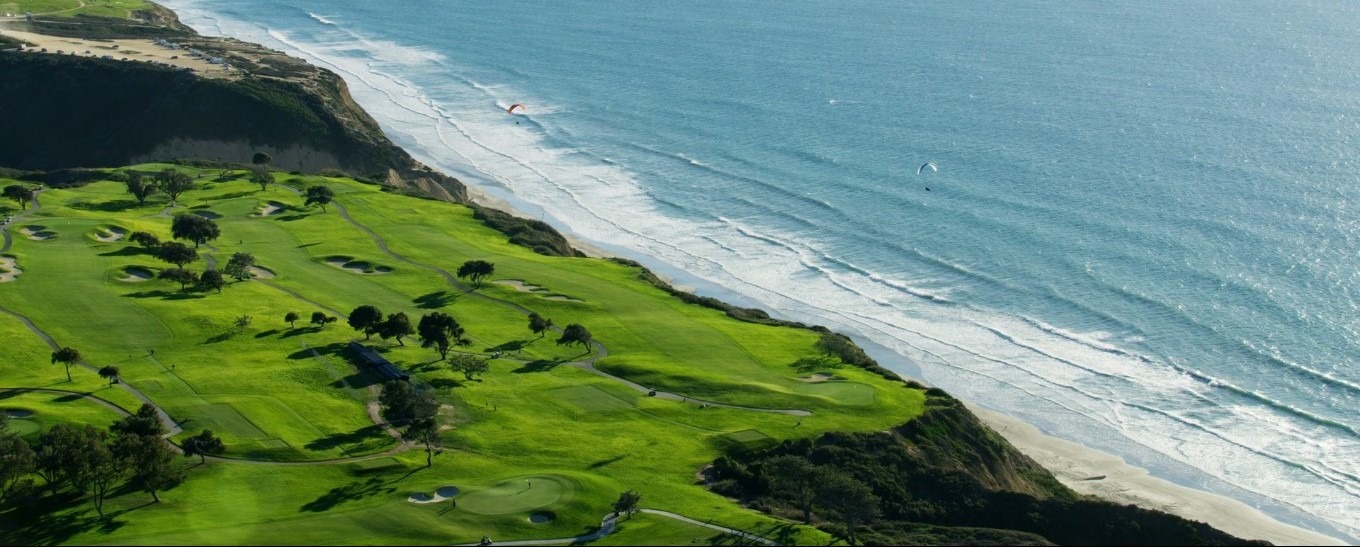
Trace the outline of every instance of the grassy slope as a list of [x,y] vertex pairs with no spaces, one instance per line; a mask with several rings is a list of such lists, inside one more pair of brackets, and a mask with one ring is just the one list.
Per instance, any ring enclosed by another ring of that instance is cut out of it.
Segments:
[[151,8],[151,3],[142,0],[67,0],[0,0],[0,4],[17,4],[19,14],[30,12],[36,15],[46,15],[54,17],[74,17],[78,15],[119,18],[128,18],[133,11]]
[[[522,312],[502,303],[460,293],[434,271],[385,255],[370,235],[345,221],[336,210],[304,209],[302,197],[278,186],[264,191],[239,179],[219,183],[205,170],[204,188],[185,194],[172,212],[160,196],[138,207],[116,182],[41,193],[42,208],[17,226],[41,225],[58,237],[36,242],[17,235],[11,252],[25,271],[16,282],[0,284],[0,303],[29,317],[60,343],[78,347],[91,363],[119,365],[126,379],[183,422],[187,433],[210,427],[227,441],[230,457],[260,460],[321,460],[382,452],[395,444],[370,423],[363,407],[372,378],[355,370],[337,350],[356,335],[341,321],[325,329],[287,328],[284,313],[333,309],[341,316],[362,303],[418,317],[436,309],[453,315],[467,327],[474,354],[512,347],[482,380],[467,382],[441,366],[432,350],[373,339],[389,359],[436,387],[446,408],[445,452],[426,470],[422,451],[396,455],[401,466],[364,472],[355,464],[301,466],[221,462],[194,468],[188,481],[165,495],[166,503],[122,513],[113,528],[93,526],[88,502],[41,517],[0,514],[0,521],[24,522],[14,533],[85,543],[399,543],[570,536],[595,526],[620,491],[632,488],[643,494],[643,505],[747,530],[774,528],[778,520],[744,509],[696,485],[694,472],[728,447],[842,430],[884,430],[921,413],[922,393],[849,367],[833,371],[845,380],[820,384],[801,382],[792,362],[814,356],[812,332],[737,322],[714,310],[688,305],[637,279],[638,270],[595,259],[545,257],[505,242],[505,237],[482,226],[464,206],[394,196],[349,180],[283,176],[294,186],[327,183],[353,219],[379,234],[393,251],[415,262],[454,271],[466,259],[485,259],[497,264],[494,279],[519,279],[548,289],[532,293],[489,282],[477,292],[522,305],[563,324],[583,323],[611,352],[599,368],[675,393],[738,405],[811,410],[807,418],[655,399],[569,364],[583,352],[532,335]],[[231,284],[221,294],[181,293],[169,281],[122,282],[127,266],[159,270],[166,266],[125,242],[102,243],[92,236],[101,226],[149,231],[169,239],[170,214],[191,210],[216,212],[223,237],[199,250],[222,263],[234,252],[247,250],[278,277]],[[499,516],[405,502],[406,495],[454,484],[467,496],[479,489],[536,475],[569,485],[561,498],[541,508],[559,516],[551,524],[529,524],[526,509]],[[60,366],[47,364],[50,351],[16,321],[0,316],[6,338],[29,341],[0,348],[0,385],[16,388],[66,382]],[[365,276],[325,264],[326,257],[343,256],[393,268],[391,273]],[[100,390],[128,409],[136,407],[129,395],[102,385],[90,370],[72,370],[82,390]],[[126,508],[141,506],[146,495],[128,491],[111,503]],[[825,542],[824,533],[799,527],[798,542]],[[287,208],[269,217],[253,216],[271,201]],[[238,332],[231,323],[246,314],[252,326]],[[685,525],[659,525],[689,539]],[[566,295],[580,302],[552,300],[551,295]]]

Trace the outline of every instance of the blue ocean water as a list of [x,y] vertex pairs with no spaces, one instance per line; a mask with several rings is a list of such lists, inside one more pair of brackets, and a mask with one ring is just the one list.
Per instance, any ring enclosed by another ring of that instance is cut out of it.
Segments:
[[1360,192],[1354,138],[1360,133],[1360,5],[1342,1],[1240,2],[989,0],[968,3],[805,0],[549,1],[173,0],[164,2],[200,31],[260,42],[336,71],[394,139],[419,158],[601,246],[639,259],[699,290],[851,333],[887,365],[1086,445],[1110,451],[1165,478],[1236,497],[1285,520],[1353,542],[1360,542],[1360,324],[1357,273],[1360,269]]

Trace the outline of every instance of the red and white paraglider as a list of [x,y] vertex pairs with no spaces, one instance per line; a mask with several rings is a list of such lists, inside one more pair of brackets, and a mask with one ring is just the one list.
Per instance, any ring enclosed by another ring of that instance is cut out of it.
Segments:
[[507,114],[514,114],[517,109],[524,110],[525,108],[524,104],[520,103],[515,103],[506,109]]

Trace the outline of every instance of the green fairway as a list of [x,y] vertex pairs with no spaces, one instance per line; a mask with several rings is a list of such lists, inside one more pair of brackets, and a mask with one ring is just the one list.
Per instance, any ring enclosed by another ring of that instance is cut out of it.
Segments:
[[[128,387],[150,398],[184,429],[177,440],[210,428],[227,445],[221,461],[183,460],[189,478],[150,507],[135,489],[122,490],[109,504],[127,509],[113,530],[81,525],[93,512],[88,501],[54,507],[0,511],[0,540],[90,544],[421,543],[572,537],[594,528],[623,490],[639,491],[644,506],[744,530],[785,530],[788,543],[827,543],[827,534],[747,509],[695,483],[695,473],[727,451],[749,450],[832,431],[882,431],[921,413],[923,393],[848,365],[835,368],[835,376],[811,381],[795,364],[819,358],[814,331],[741,322],[719,311],[689,304],[640,279],[640,269],[601,259],[547,257],[509,243],[458,205],[400,196],[354,180],[277,173],[280,184],[263,191],[236,172],[182,168],[199,182],[173,206],[161,194],[138,206],[116,181],[46,191],[13,229],[12,255],[25,273],[0,285],[0,306],[27,319],[57,345],[76,347],[89,367],[73,365],[69,382],[62,366],[49,363],[52,347],[13,315],[0,314],[0,387],[59,389],[98,396],[132,412],[141,404]],[[442,428],[432,468],[420,446],[401,445],[369,414],[382,384],[345,347],[357,339],[437,394]],[[228,282],[221,292],[196,290],[157,276],[172,266],[128,239],[131,232],[147,232],[169,242],[172,216],[188,212],[213,217],[222,235],[199,246],[200,259],[185,266],[196,274],[214,262],[221,269],[235,252],[251,253],[264,276]],[[453,350],[487,358],[490,370],[472,380],[452,370],[434,349],[420,347],[420,337],[370,338],[346,325],[347,314],[360,305],[375,305],[383,314],[406,313],[413,324],[435,310],[457,318],[469,343]],[[643,538],[650,529],[666,544],[716,536],[712,530],[640,514],[614,539]],[[74,407],[93,403],[77,397],[37,404],[32,393],[0,400],[0,408],[30,409],[39,428],[58,420],[95,420]],[[528,329],[530,310],[558,325],[583,324],[606,350],[556,344],[560,330],[538,335]],[[453,274],[469,259],[493,262],[496,271],[476,290]],[[327,211],[306,207],[298,189],[326,184],[337,196]],[[413,503],[407,498],[457,486],[453,502]],[[102,366],[118,366],[123,384],[111,386],[94,372]],[[624,379],[677,397],[649,397]],[[339,319],[328,325],[309,324],[313,312]],[[152,173],[166,166],[148,163],[136,169]],[[283,319],[290,311],[302,318],[291,325]]]
[[[73,17],[79,15],[121,18],[130,18],[133,11],[151,8],[149,1],[140,0],[5,0],[0,2],[0,7],[11,6],[16,8],[13,13],[17,15],[28,13],[50,17]],[[6,9],[0,11],[0,17],[5,14]]]

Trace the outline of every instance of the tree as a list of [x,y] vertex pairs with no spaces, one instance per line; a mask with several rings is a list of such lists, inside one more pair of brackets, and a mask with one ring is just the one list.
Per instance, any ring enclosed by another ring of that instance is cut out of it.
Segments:
[[21,207],[21,209],[25,209],[28,202],[34,200],[34,192],[25,186],[16,184],[7,186],[3,189],[3,197],[15,200]]
[[435,347],[443,359],[445,359],[452,344],[463,344],[466,340],[464,336],[465,332],[459,323],[450,315],[440,312],[433,312],[422,317],[418,324],[417,331],[422,340],[421,348]]
[[559,345],[582,344],[588,351],[592,340],[591,334],[585,327],[579,324],[569,324],[563,331],[562,336],[555,342]]
[[529,329],[536,334],[538,334],[540,339],[543,337],[546,332],[552,328],[553,322],[551,319],[543,317],[536,313],[531,313],[529,316]]
[[156,174],[155,179],[158,189],[168,194],[171,200],[173,204],[183,192],[194,189],[195,185],[192,179],[188,174],[172,168],[167,168]]
[[197,249],[200,244],[216,239],[221,235],[217,224],[211,219],[197,214],[185,213],[174,216],[171,229],[172,235],[175,239],[182,239],[194,242]]
[[266,165],[272,163],[272,156],[264,152],[256,152],[252,157],[252,165]]
[[92,491],[92,501],[101,520],[105,517],[103,509],[106,497],[113,489],[127,474],[127,468],[124,462],[119,459],[108,445],[106,441],[107,433],[98,430],[95,435],[91,435],[82,455],[85,461],[86,483]]
[[146,199],[157,190],[157,186],[155,182],[146,180],[139,172],[133,171],[126,172],[127,179],[125,183],[128,193],[132,194],[137,200],[139,205],[143,205]]
[[449,362],[449,366],[452,371],[462,373],[466,380],[472,381],[478,375],[483,374],[489,371],[489,364],[486,360],[473,355],[465,354],[457,354]]
[[178,242],[171,241],[161,244],[156,250],[156,257],[161,260],[175,265],[179,268],[183,268],[186,264],[198,260],[199,256],[196,250]]
[[205,290],[215,290],[219,295],[226,283],[223,275],[218,270],[206,270],[200,276],[198,282],[198,288]]
[[205,429],[197,435],[187,438],[183,443],[182,450],[185,457],[199,456],[202,464],[206,464],[206,455],[215,455],[224,452],[226,448],[221,439],[217,438],[211,430]]
[[181,286],[181,291],[184,291],[189,284],[197,282],[199,278],[192,272],[183,268],[175,268],[163,270],[157,275],[160,279],[166,279],[178,282]]
[[457,271],[457,276],[461,278],[470,278],[476,286],[480,287],[482,279],[490,275],[494,272],[494,264],[481,260],[470,260],[461,265]]
[[285,314],[284,321],[290,325],[290,329],[295,327],[294,322],[300,319],[300,315],[296,312],[289,311]]
[[81,354],[77,349],[69,347],[64,347],[59,349],[51,354],[51,360],[52,364],[61,363],[65,366],[66,374],[68,377],[68,382],[73,380],[70,373],[70,367],[81,360]]
[[238,281],[243,281],[252,278],[251,268],[255,266],[255,259],[252,254],[243,252],[238,252],[233,254],[224,268],[224,273],[229,276]]
[[155,503],[160,503],[158,491],[179,482],[184,476],[183,469],[176,463],[175,454],[168,443],[158,435],[140,435],[126,432],[117,435],[113,443],[114,452],[127,462],[132,472],[132,478],[151,494]]
[[39,437],[36,453],[35,471],[44,481],[51,494],[55,496],[63,484],[70,484],[83,491],[88,469],[84,454],[94,437],[104,434],[87,423],[81,426],[65,423],[58,423]]
[[399,344],[404,346],[403,337],[416,333],[409,320],[409,317],[403,312],[398,312],[393,314],[388,315],[386,320],[381,323],[378,328],[378,333],[383,340],[395,337]]
[[166,429],[155,406],[149,403],[144,403],[139,408],[137,412],[121,419],[110,426],[110,432],[116,435],[128,434],[159,437],[167,433]]
[[859,525],[874,520],[879,514],[879,499],[866,484],[842,472],[835,471],[823,473],[819,476],[817,500],[818,505],[838,514],[846,530],[848,543],[852,545],[856,544],[856,531]]
[[336,317],[330,316],[322,312],[318,311],[312,313],[310,320],[310,324],[316,325],[323,328],[327,325],[338,320]]
[[624,514],[628,515],[630,519],[633,514],[638,510],[642,495],[631,489],[622,492],[613,507],[616,514]]
[[830,332],[821,333],[819,340],[813,346],[827,356],[839,358],[854,346],[853,341],[841,334]]
[[33,482],[29,477],[36,469],[36,454],[26,440],[18,434],[9,430],[9,414],[0,412],[0,506],[7,500],[22,496],[32,487]]
[[767,460],[766,465],[773,490],[796,502],[803,513],[803,521],[811,525],[813,503],[816,497],[819,471],[817,467],[804,457],[786,454]]
[[379,400],[384,416],[389,423],[396,424],[414,423],[421,420],[432,419],[436,416],[440,405],[431,391],[420,389],[410,382],[398,380],[387,382],[383,387]]
[[110,385],[116,384],[121,370],[117,367],[111,365],[100,368],[98,372],[99,376],[108,380]]
[[305,206],[318,205],[322,208],[324,213],[326,210],[326,205],[332,202],[334,198],[334,193],[328,186],[312,186],[307,188]]
[[354,309],[350,314],[348,318],[348,324],[356,331],[364,331],[366,336],[366,340],[371,338],[371,335],[377,332],[378,327],[382,322],[383,315],[379,309],[371,305],[363,305]]
[[248,315],[243,315],[236,318],[233,323],[238,332],[243,331],[251,325],[252,321],[252,317]]
[[273,174],[266,165],[260,164],[256,164],[250,170],[250,177],[253,182],[261,186],[262,191],[266,191],[270,185],[275,183],[275,178]]
[[134,231],[128,237],[129,241],[137,244],[148,250],[155,250],[160,244],[160,239],[151,233],[140,231]]
[[402,434],[402,438],[406,440],[419,443],[425,447],[427,454],[427,467],[432,466],[432,459],[434,448],[439,439],[437,422],[433,417],[416,421],[411,423]]

